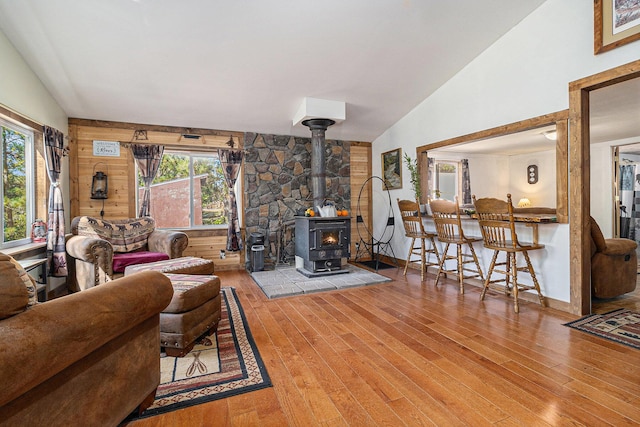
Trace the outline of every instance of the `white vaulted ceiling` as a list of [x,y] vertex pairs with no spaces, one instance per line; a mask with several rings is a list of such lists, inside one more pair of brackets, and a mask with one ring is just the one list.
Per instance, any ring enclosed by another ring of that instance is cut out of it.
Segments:
[[305,96],[346,102],[346,120],[329,129],[327,137],[370,142],[401,118],[541,4],[544,0],[231,0],[0,0],[0,28],[70,117],[189,127],[308,136],[310,131],[302,125],[293,126],[292,119]]

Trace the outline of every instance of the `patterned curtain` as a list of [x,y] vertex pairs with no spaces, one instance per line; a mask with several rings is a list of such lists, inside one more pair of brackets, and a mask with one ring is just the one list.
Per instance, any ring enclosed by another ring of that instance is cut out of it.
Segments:
[[240,169],[243,157],[243,150],[218,149],[218,154],[229,190],[229,220],[227,242],[227,251],[237,251],[241,250],[243,246],[240,231],[236,198],[234,188]]
[[64,277],[68,275],[66,260],[65,243],[65,224],[64,209],[62,193],[59,183],[59,178],[61,167],[61,160],[64,154],[64,135],[59,131],[48,126],[43,126],[45,153],[48,175],[50,182],[48,213],[47,252],[47,265],[50,276],[57,277]]
[[470,177],[468,159],[461,159],[462,185],[462,204],[471,204],[472,202],[471,192],[470,185]]
[[163,156],[164,146],[159,145],[141,144],[131,144],[131,150],[143,178],[144,186],[143,196],[139,212],[138,217],[144,217],[149,216],[150,208],[150,186],[156,175],[160,165]]

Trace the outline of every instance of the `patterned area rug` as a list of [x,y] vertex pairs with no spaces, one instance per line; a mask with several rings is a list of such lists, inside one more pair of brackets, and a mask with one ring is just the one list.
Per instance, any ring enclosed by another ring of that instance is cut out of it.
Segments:
[[298,272],[294,266],[279,266],[275,270],[265,271],[259,271],[251,273],[252,277],[268,298],[275,298],[316,292],[356,287],[387,282],[392,280],[391,279],[373,272],[357,267],[351,264],[347,264],[343,269],[346,273],[310,278]]
[[233,288],[221,288],[223,298],[221,319],[216,334],[201,337],[191,352],[179,359],[161,354],[161,383],[157,390],[155,402],[140,416],[146,417],[164,413],[178,409],[260,389],[271,386],[271,382],[248,327],[241,305]]
[[639,349],[640,349],[640,313],[624,309],[618,309],[605,314],[593,314],[565,324],[565,325],[585,332]]

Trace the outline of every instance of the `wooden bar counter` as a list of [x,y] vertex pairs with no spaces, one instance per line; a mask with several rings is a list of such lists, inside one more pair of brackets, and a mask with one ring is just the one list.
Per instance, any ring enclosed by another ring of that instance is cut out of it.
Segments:
[[[570,263],[569,248],[569,229],[568,224],[558,223],[554,208],[514,208],[514,216],[519,240],[524,243],[529,242],[544,244],[545,248],[539,251],[535,251],[530,254],[536,273],[541,283],[542,291],[550,305],[559,308],[568,304],[570,300],[569,287],[569,267]],[[462,224],[465,234],[471,236],[481,236],[479,224],[472,210],[461,209]],[[480,242],[474,246],[479,257],[484,272],[488,271],[488,265],[493,252],[485,247]],[[428,215],[423,215],[423,221],[427,230],[435,230],[434,220]],[[509,219],[505,214],[505,220]]]

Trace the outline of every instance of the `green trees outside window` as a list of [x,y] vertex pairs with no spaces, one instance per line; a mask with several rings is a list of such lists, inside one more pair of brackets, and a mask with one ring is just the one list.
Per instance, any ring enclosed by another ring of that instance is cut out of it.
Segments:
[[[155,220],[158,227],[167,228],[219,225],[227,224],[228,189],[223,173],[221,164],[216,154],[176,152],[165,151],[157,174],[151,186],[151,203],[150,214]],[[138,179],[139,188],[144,187],[139,174]]]
[[8,123],[0,122],[2,139],[1,143],[2,155],[2,185],[3,213],[2,246],[13,243],[26,243],[30,237],[30,226],[31,220],[30,208],[31,204],[29,198],[31,197],[29,172],[32,167],[29,156],[33,135],[22,131]]

